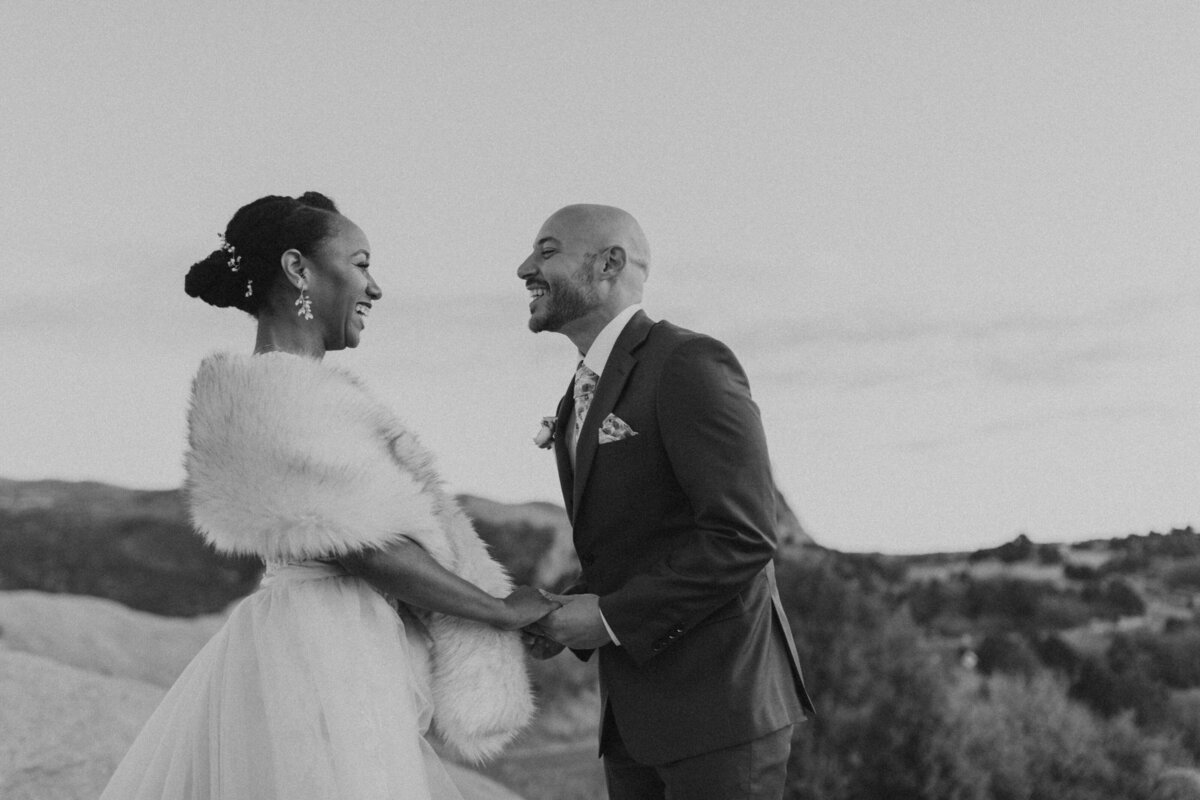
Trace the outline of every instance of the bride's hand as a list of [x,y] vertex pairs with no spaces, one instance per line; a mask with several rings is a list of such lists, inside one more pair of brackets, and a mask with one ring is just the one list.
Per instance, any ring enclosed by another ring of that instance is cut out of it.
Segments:
[[561,603],[547,598],[537,589],[527,586],[520,586],[502,601],[505,607],[504,619],[497,623],[497,626],[507,630],[516,630],[527,626],[559,608]]

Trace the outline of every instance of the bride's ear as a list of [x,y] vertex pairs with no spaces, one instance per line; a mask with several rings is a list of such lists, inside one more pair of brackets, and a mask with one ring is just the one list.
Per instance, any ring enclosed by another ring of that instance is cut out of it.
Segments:
[[307,272],[302,255],[297,249],[288,249],[281,254],[281,266],[287,279],[295,288],[299,289],[307,285]]

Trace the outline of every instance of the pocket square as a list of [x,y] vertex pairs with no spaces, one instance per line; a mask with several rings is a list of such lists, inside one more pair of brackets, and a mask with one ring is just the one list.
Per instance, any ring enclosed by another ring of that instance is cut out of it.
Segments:
[[623,440],[638,435],[628,424],[615,415],[610,413],[603,421],[599,429],[598,436],[599,445]]

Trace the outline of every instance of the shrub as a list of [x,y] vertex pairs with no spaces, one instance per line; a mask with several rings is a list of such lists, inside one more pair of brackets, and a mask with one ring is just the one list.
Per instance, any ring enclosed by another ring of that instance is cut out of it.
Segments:
[[1053,798],[1057,800],[1150,800],[1159,765],[1168,758],[1181,759],[1165,739],[1144,735],[1127,716],[1105,721],[1096,719],[1087,710],[1069,702],[1061,684],[1045,675],[1031,680],[998,675],[975,684],[964,681],[954,688],[949,714],[934,743],[936,755],[930,760],[935,769],[924,796],[949,800],[1015,800],[1027,798]]
[[1063,630],[1080,626],[1086,624],[1093,616],[1092,609],[1078,597],[1072,594],[1047,594],[1039,600],[1034,619],[1035,627],[1041,630]]
[[1140,595],[1129,583],[1122,579],[1116,578],[1105,582],[1103,593],[1103,600],[1114,613],[1119,616],[1140,616],[1146,613],[1146,606]]
[[1038,564],[1049,565],[1059,564],[1063,562],[1063,556],[1059,546],[1047,544],[1037,546],[1036,551]]
[[1032,622],[1036,612],[1039,597],[1051,590],[1045,584],[1020,579],[1000,578],[1002,579],[973,581],[967,587],[964,599],[967,615],[972,618],[989,617],[1009,620],[1017,626],[1025,626]]
[[1187,750],[1193,758],[1200,760],[1200,690],[1192,690],[1174,693],[1169,706],[1168,719],[1170,728],[1178,732],[1181,746]]
[[914,621],[921,625],[925,625],[941,614],[952,600],[952,594],[941,580],[934,579],[928,581],[924,581],[909,588],[904,598]]
[[1129,707],[1128,697],[1121,690],[1121,683],[1117,675],[1100,659],[1088,655],[1081,661],[1075,678],[1069,686],[1069,697],[1080,701],[1097,713],[1105,717],[1110,717]]
[[1158,724],[1165,718],[1169,700],[1169,694],[1165,685],[1157,678],[1155,665],[1150,657],[1127,636],[1118,635],[1112,642],[1103,661],[1094,657],[1084,658],[1076,678],[1070,685],[1069,694],[1103,716],[1112,717],[1122,712],[1133,711],[1139,724]]
[[979,670],[986,675],[997,673],[1020,675],[1030,677],[1039,670],[1039,658],[1022,635],[1008,633],[986,635],[976,650]]
[[1082,600],[1091,605],[1095,616],[1111,619],[1115,619],[1122,616],[1140,616],[1145,613],[1146,607],[1138,592],[1124,580],[1120,578],[1112,578],[1102,581],[1087,582],[1081,593]]
[[1052,634],[1041,638],[1037,641],[1035,649],[1042,663],[1049,668],[1069,678],[1073,678],[1077,675],[1082,659],[1070,645],[1059,636]]
[[1186,627],[1159,634],[1149,631],[1142,631],[1122,639],[1129,646],[1145,656],[1145,662],[1139,662],[1139,666],[1173,689],[1187,689],[1200,687],[1200,629],[1193,627]]
[[1063,564],[1063,573],[1066,578],[1071,580],[1086,581],[1091,581],[1097,578],[1099,573],[1096,569],[1088,565],[1068,562]]
[[1179,591],[1200,591],[1200,558],[1194,558],[1171,566],[1164,576],[1164,583],[1168,588]]
[[793,627],[806,676],[817,706],[817,717],[797,728],[788,798],[832,800],[873,797],[921,800],[927,779],[929,743],[941,722],[946,680],[942,665],[921,645],[921,633],[903,607],[898,612],[869,570],[862,570],[860,564],[839,565],[840,555],[830,555],[808,560],[790,559],[778,563],[780,593]]

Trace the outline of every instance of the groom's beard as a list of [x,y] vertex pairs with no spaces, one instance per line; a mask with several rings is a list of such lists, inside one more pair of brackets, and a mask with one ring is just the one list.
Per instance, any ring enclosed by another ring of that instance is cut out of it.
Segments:
[[545,297],[545,304],[540,314],[532,315],[529,322],[529,329],[536,333],[544,331],[557,332],[565,325],[586,315],[598,304],[599,298],[593,280],[591,267],[595,260],[594,256],[580,271],[584,277],[579,283],[568,279],[552,279],[548,281],[548,293]]

